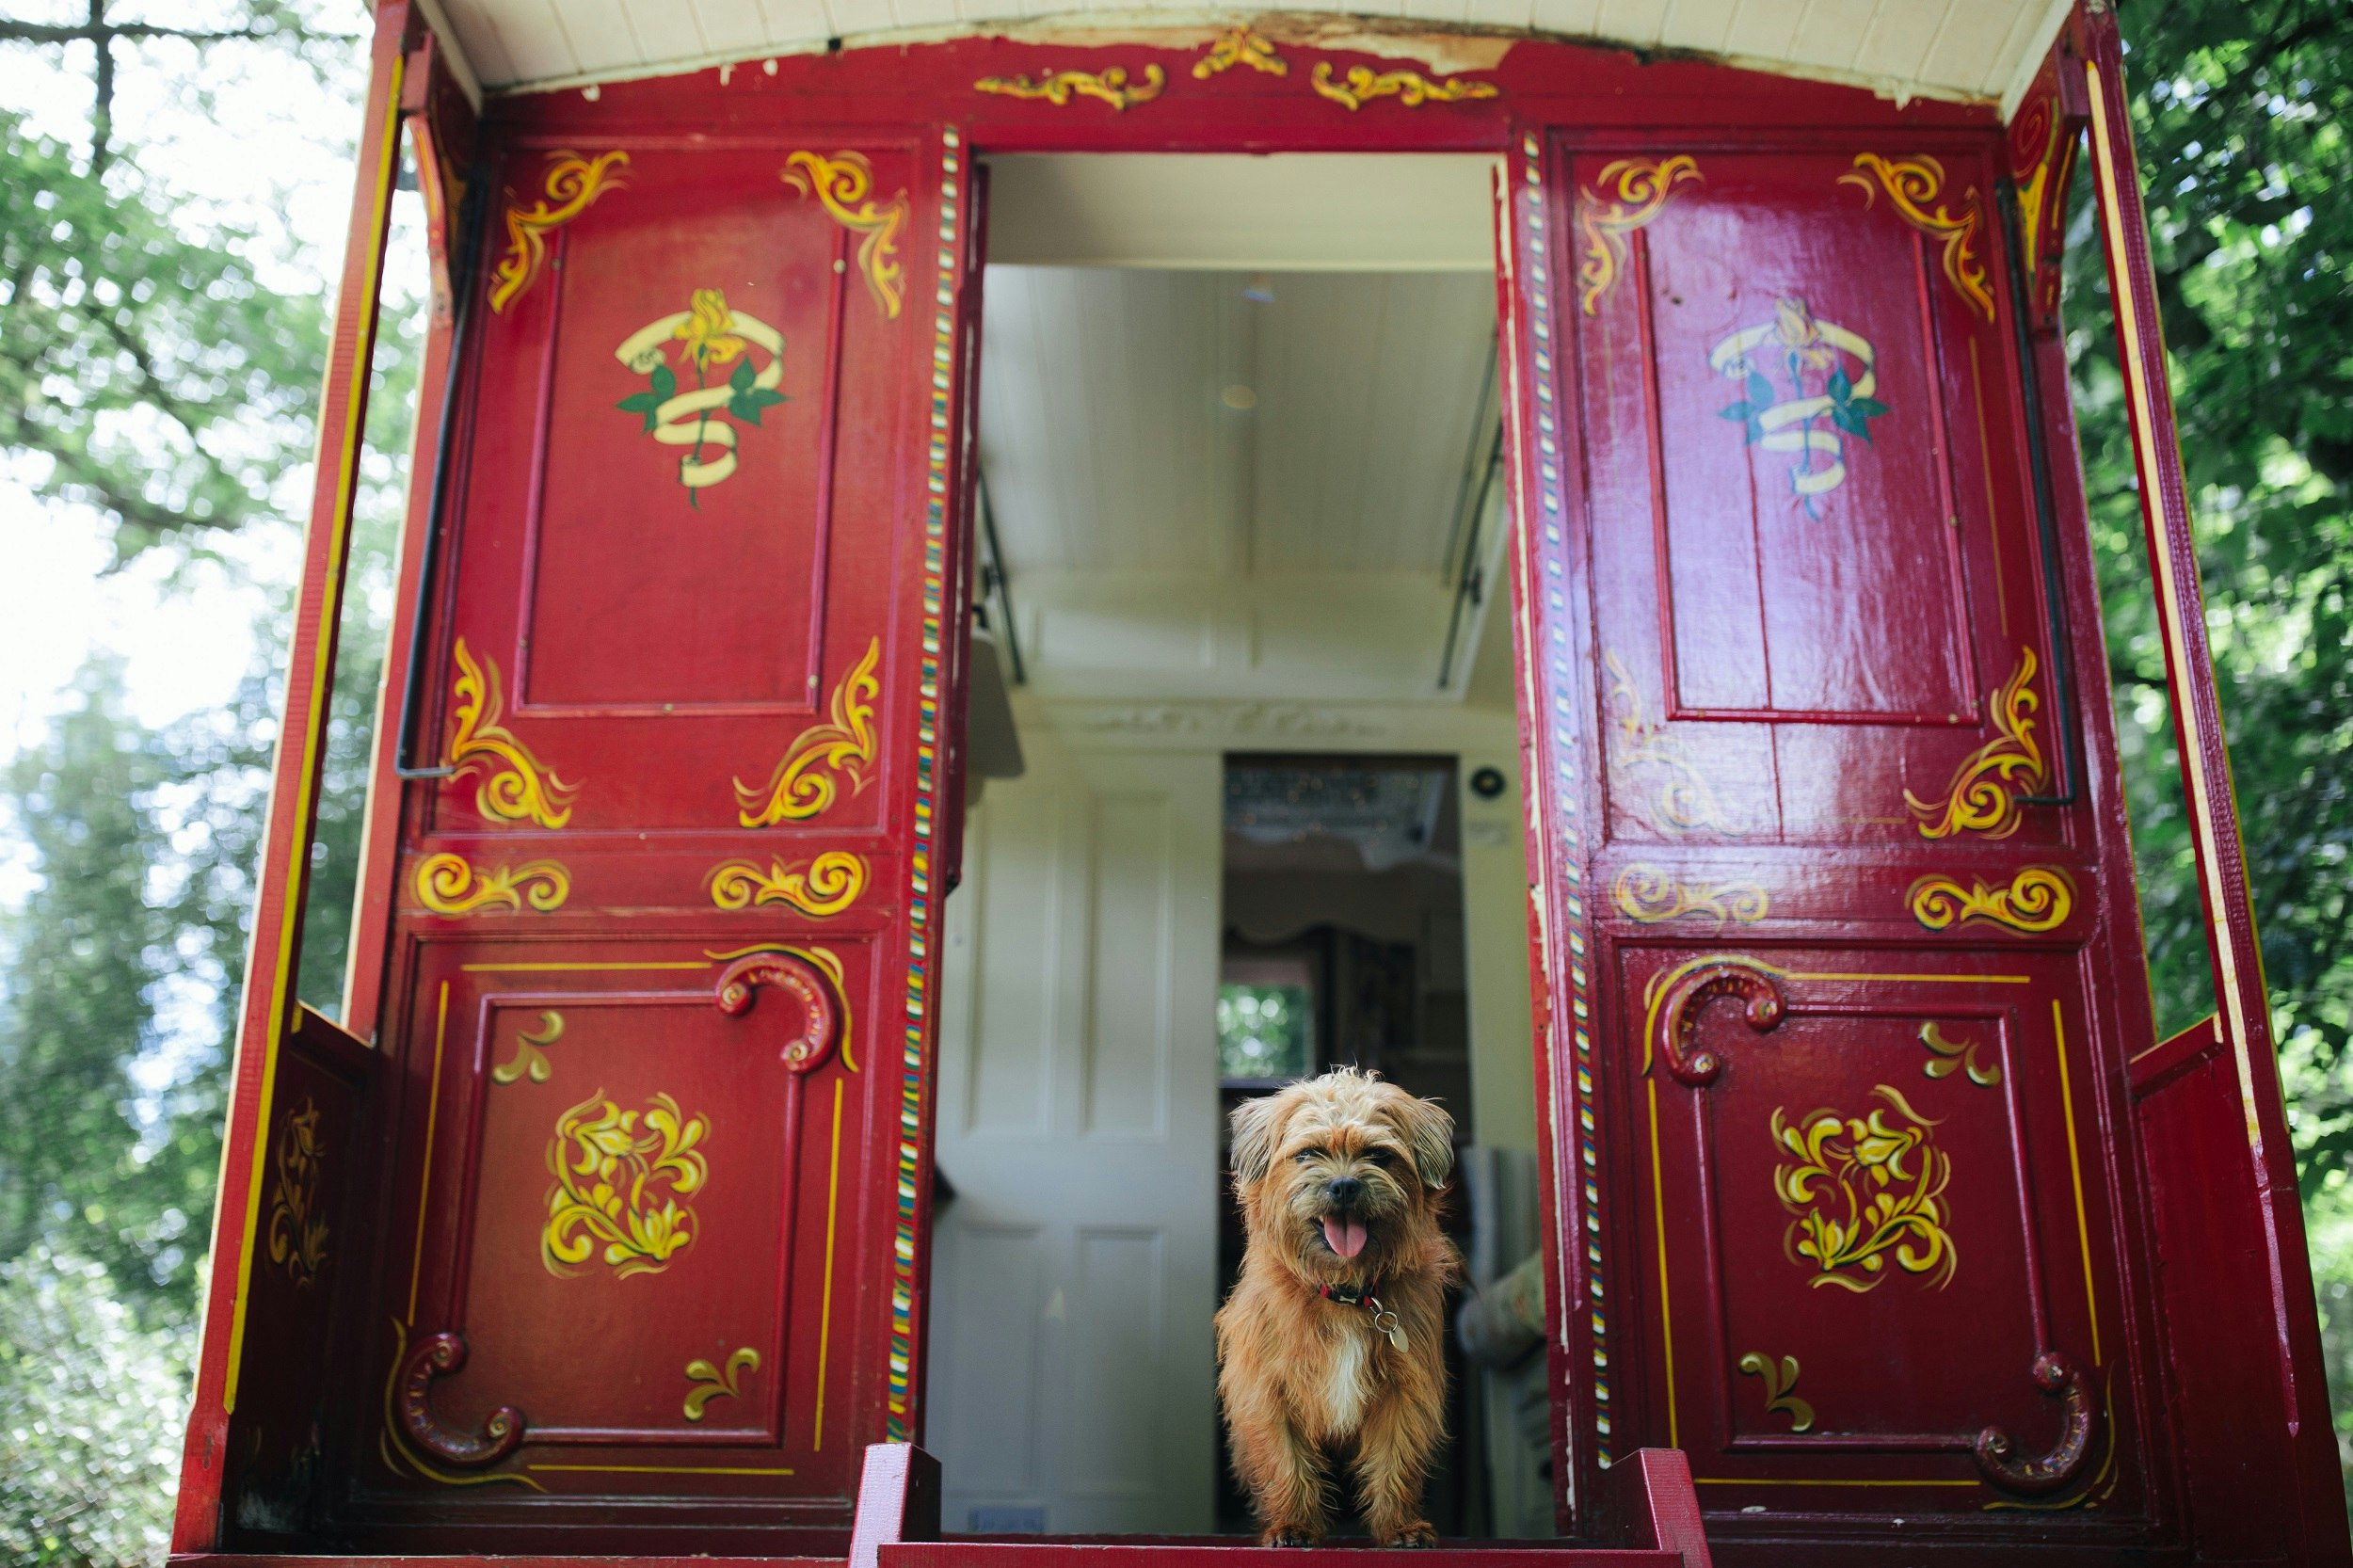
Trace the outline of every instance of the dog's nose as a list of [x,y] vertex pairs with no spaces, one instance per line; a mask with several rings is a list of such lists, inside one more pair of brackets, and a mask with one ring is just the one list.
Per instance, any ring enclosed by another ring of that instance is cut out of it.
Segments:
[[1333,1179],[1327,1186],[1327,1194],[1334,1203],[1344,1208],[1354,1203],[1363,1194],[1364,1185],[1360,1178],[1351,1176],[1340,1176]]

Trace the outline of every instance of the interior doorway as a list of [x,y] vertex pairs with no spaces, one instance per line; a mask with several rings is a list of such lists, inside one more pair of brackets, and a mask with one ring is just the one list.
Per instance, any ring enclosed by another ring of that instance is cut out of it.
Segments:
[[[1201,1536],[1248,1528],[1230,1494],[1214,1402],[1210,1319],[1225,1290],[1223,1112],[1236,1096],[1330,1062],[1356,1061],[1448,1100],[1465,1142],[1534,1160],[1523,841],[1508,603],[1488,158],[1031,156],[994,161],[979,362],[979,628],[1005,674],[1021,773],[988,779],[968,819],[964,885],[945,907],[927,1443],[944,1461],[948,1529],[985,1534]],[[1465,1377],[1435,1506],[1449,1533],[1523,1534],[1496,1509],[1476,1377]],[[1321,783],[1325,803],[1370,803],[1343,832],[1297,832],[1248,808]],[[1280,1052],[1248,1063],[1229,1021],[1241,1000],[1305,1005]],[[1358,842],[1388,806],[1400,810],[1394,841]],[[1515,1263],[1516,1235],[1485,1249]]]

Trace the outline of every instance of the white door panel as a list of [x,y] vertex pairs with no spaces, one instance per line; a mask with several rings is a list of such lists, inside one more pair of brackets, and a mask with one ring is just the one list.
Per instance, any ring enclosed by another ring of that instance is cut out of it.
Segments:
[[968,827],[964,885],[946,905],[937,1160],[957,1194],[936,1223],[929,1444],[943,1461],[947,1528],[1028,1527],[1058,1533],[1202,1533],[1211,1527],[1216,1448],[1212,1356],[1217,1160],[1214,1015],[1220,912],[1220,758],[1071,752],[1047,733],[1024,733],[1028,773],[992,785]]

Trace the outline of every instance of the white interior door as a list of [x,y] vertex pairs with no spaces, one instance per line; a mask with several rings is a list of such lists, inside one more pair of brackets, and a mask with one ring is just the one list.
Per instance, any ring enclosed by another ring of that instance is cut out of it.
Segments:
[[1214,1010],[1219,949],[1222,768],[1217,755],[1125,754],[1067,749],[1043,725],[1024,726],[1027,774],[992,784],[968,824],[964,885],[946,905],[936,1162],[956,1194],[935,1223],[927,1446],[942,1460],[948,1529],[1201,1533],[1211,1528],[1216,1452],[1212,1336],[1218,1160]]

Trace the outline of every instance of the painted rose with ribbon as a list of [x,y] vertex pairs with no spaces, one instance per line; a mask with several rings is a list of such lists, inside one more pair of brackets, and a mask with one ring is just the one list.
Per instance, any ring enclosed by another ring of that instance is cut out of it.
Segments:
[[[614,352],[626,368],[648,378],[648,389],[618,401],[618,410],[642,416],[645,431],[662,444],[691,449],[679,459],[679,481],[688,488],[691,505],[698,505],[699,489],[722,483],[737,471],[738,434],[728,418],[758,427],[764,408],[787,401],[776,389],[781,381],[784,343],[780,332],[754,316],[729,309],[720,289],[693,290],[689,310],[660,318],[632,334]],[[671,345],[681,344],[679,365],[695,373],[696,387],[683,392],[671,360]],[[725,383],[710,385],[712,371],[733,364]],[[765,351],[766,367],[755,368],[752,350]]]
[[[1850,435],[1870,442],[1868,422],[1890,411],[1876,396],[1875,349],[1867,340],[1848,328],[1814,316],[1803,298],[1791,296],[1777,302],[1774,321],[1734,332],[1711,348],[1708,363],[1717,373],[1742,384],[1744,396],[1720,410],[1721,417],[1742,423],[1746,443],[1772,452],[1798,454],[1790,473],[1793,489],[1812,515],[1817,498],[1836,488],[1848,475],[1843,440]],[[1769,371],[1785,377],[1786,394]]]

